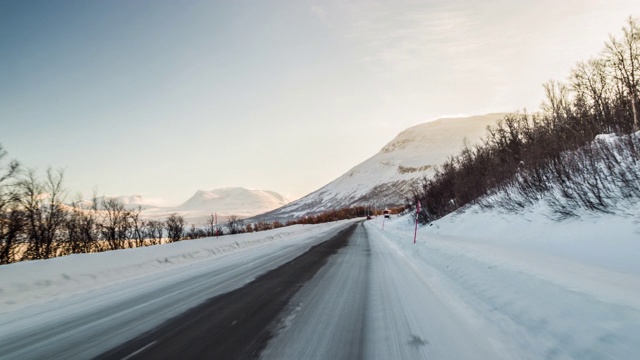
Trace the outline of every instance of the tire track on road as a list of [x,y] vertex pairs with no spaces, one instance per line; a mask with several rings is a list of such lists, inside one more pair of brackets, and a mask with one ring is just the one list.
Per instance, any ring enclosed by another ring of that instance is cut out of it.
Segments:
[[246,359],[257,358],[272,335],[272,325],[295,294],[308,281],[326,264],[328,258],[346,245],[359,223],[356,223],[286,264],[257,278],[243,287],[211,299],[168,321],[159,327],[99,356],[98,359],[201,359],[205,358],[228,359]]

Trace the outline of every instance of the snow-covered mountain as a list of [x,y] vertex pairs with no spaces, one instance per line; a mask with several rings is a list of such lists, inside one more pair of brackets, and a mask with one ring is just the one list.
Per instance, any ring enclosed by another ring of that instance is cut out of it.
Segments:
[[244,218],[267,212],[285,205],[289,202],[286,198],[276,192],[264,190],[255,190],[238,187],[231,187],[211,190],[207,191],[199,190],[190,198],[182,204],[176,207],[156,207],[143,210],[142,215],[146,217],[159,218],[163,218],[172,213],[176,213],[184,217],[188,223],[199,224],[203,224],[211,214],[216,213],[220,222],[224,221],[228,216],[234,215],[240,218]]
[[[141,195],[131,195],[129,196],[100,196],[95,199],[99,206],[104,201],[108,199],[115,198],[118,202],[123,204],[127,209],[133,209],[139,207],[146,208],[144,209],[154,208],[159,206],[157,201],[146,199]],[[91,205],[91,201],[85,201],[87,205]]]
[[280,207],[287,204],[288,200],[276,192],[263,190],[252,190],[240,187],[231,187],[207,191],[199,190],[188,200],[176,209],[180,211],[215,212],[225,215],[236,215],[242,217],[254,215]]
[[326,210],[354,206],[374,206],[378,208],[403,204],[411,192],[411,188],[416,180],[433,174],[434,167],[444,162],[449,156],[457,154],[463,147],[466,138],[470,146],[476,143],[485,135],[487,125],[494,124],[506,114],[496,113],[479,116],[460,118],[445,118],[425,123],[406,129],[387,144],[375,155],[356,166],[332,182],[318,190],[300,199],[259,217],[261,219],[287,219],[307,214],[318,213]]

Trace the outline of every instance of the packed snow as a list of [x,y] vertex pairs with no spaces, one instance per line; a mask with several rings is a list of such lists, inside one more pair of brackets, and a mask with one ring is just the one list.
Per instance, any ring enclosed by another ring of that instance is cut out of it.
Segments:
[[460,214],[452,214],[418,229],[417,243],[413,244],[414,224],[410,215],[387,221],[383,231],[380,222],[376,227],[378,234],[406,257],[406,261],[427,278],[430,285],[460,316],[482,328],[483,336],[498,341],[511,358],[528,359],[553,358],[592,359],[635,359],[640,351],[640,215],[640,204],[621,215],[587,214],[580,218],[558,222],[548,219],[543,205],[529,209],[525,214],[505,214],[498,211],[482,211],[473,207]]
[[262,354],[263,359],[493,359],[508,359],[503,350],[484,336],[483,329],[450,308],[446,293],[438,293],[428,274],[423,273],[396,248],[375,225],[369,223],[357,229],[349,245],[332,257],[327,265],[292,299],[289,311],[285,314],[278,332]]
[[349,221],[311,226],[295,226],[257,233],[194,240],[150,247],[92,254],[85,254],[5,265],[0,268],[0,359],[84,359],[94,357],[161,324],[173,317],[213,297],[240,287],[266,272],[292,260],[337,231],[349,225]]
[[298,225],[261,232],[198,239],[153,246],[88,254],[77,254],[45,260],[27,261],[0,266],[0,315],[51,300],[67,298],[75,294],[97,289],[138,278],[142,281],[149,276],[155,276],[169,270],[188,274],[191,268],[216,261],[221,258],[243,253],[270,253],[283,246],[294,244],[301,244],[303,249],[308,249],[318,237],[336,227],[343,226],[343,221],[334,224]]
[[[352,354],[371,359],[397,358],[590,359],[635,359],[640,351],[640,250],[640,204],[621,214],[588,215],[560,222],[549,220],[544,207],[532,208],[522,214],[509,214],[472,208],[418,228],[417,243],[413,243],[414,226],[411,215],[366,220],[349,245],[330,258],[329,262],[294,298],[279,325],[278,332],[263,354],[265,358],[314,358]],[[7,265],[0,268],[0,358],[37,358],[47,353],[50,358],[87,358],[118,344],[215,295],[229,291],[300,254],[350,222],[330,224],[287,227],[266,232],[187,241],[151,247],[81,255]]]

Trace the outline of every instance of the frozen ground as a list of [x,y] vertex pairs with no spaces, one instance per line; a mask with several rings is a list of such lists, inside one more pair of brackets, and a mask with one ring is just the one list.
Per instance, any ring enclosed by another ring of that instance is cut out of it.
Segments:
[[373,223],[369,222],[358,228],[349,244],[330,259],[328,264],[292,299],[289,310],[284,314],[277,334],[262,354],[264,359],[510,359],[499,343],[486,336],[484,329],[449,304],[449,293],[434,291],[442,288],[431,282],[431,276],[418,267]]
[[511,358],[528,359],[636,359],[640,351],[640,246],[639,208],[635,207],[620,215],[585,215],[578,219],[556,222],[546,219],[544,208],[534,208],[523,214],[501,214],[497,212],[469,212],[448,216],[427,227],[419,227],[417,244],[413,244],[414,225],[407,216],[387,222],[383,231],[379,222],[374,230],[381,242],[387,243],[405,258],[407,262],[447,304],[458,316],[476,327],[487,340],[497,342]]
[[263,232],[179,242],[165,245],[93,254],[83,254],[41,261],[24,262],[0,267],[0,359],[82,359],[91,358],[127,340],[212,297],[241,287],[258,276],[295,258],[339,229],[348,226],[349,221],[311,226],[295,226]]
[[[474,211],[446,217],[418,231],[418,242],[413,244],[413,224],[407,216],[383,222],[380,217],[361,225],[348,245],[330,258],[328,263],[296,294],[277,324],[275,335],[263,354],[264,358],[469,359],[636,359],[640,351],[640,229],[637,206],[620,215],[593,215],[559,223],[545,219],[543,207],[518,215]],[[350,222],[332,224],[289,227],[267,232],[198,240],[154,247],[29,262],[0,267],[0,358],[88,358],[114,346],[208,298],[232,290],[300,254]]]

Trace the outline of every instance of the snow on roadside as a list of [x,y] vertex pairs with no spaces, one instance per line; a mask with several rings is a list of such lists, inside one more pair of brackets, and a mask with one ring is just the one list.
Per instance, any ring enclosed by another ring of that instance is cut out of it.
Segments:
[[555,221],[546,216],[550,211],[545,204],[539,204],[520,214],[511,214],[498,211],[483,211],[473,206],[463,213],[449,215],[435,222],[423,231],[427,234],[439,234],[480,240],[484,243],[491,244],[551,255],[616,271],[640,275],[640,262],[638,258],[640,251],[640,203],[619,214],[600,214],[586,213],[578,218],[572,218],[561,221]]
[[418,230],[418,243],[413,245],[413,223],[408,215],[387,222],[383,231],[380,224],[370,223],[411,262],[413,266],[427,276],[431,285],[458,313],[475,327],[484,326],[488,334],[498,334],[507,341],[508,352],[524,358],[634,359],[640,351],[640,243],[639,206],[622,215],[585,216],[570,221],[554,222],[544,216],[545,208],[534,208],[522,215],[470,210],[464,213],[450,215]]
[[330,231],[345,222],[337,222],[317,225],[297,225],[261,232],[225,236],[217,238],[212,237],[153,246],[88,254],[77,254],[45,260],[29,261],[0,266],[0,314],[10,312],[40,302],[68,296],[122,281],[204,261],[211,260],[233,253],[286,242],[302,241]]

